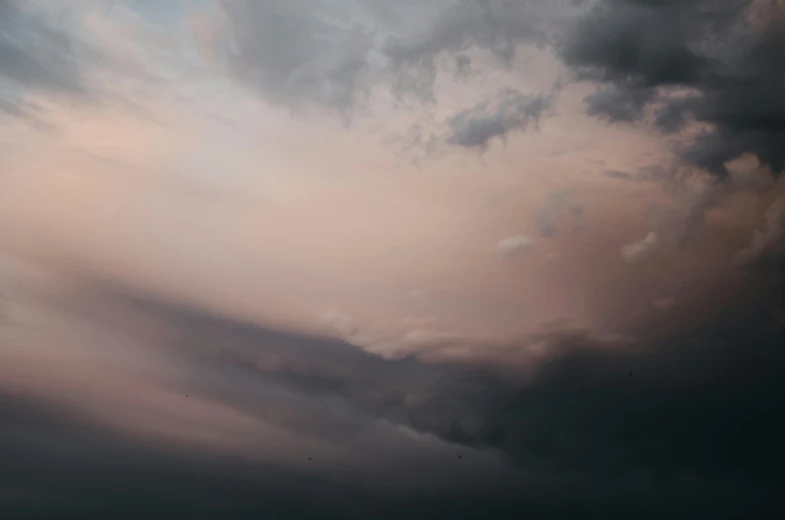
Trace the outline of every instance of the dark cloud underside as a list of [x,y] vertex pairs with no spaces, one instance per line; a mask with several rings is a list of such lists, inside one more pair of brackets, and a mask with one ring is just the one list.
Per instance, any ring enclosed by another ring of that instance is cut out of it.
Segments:
[[781,3],[738,0],[647,1],[639,0],[600,0],[579,22],[560,50],[565,63],[574,68],[582,78],[598,81],[605,86],[587,98],[589,113],[624,122],[641,120],[650,106],[656,113],[655,124],[664,132],[675,132],[692,120],[705,125],[704,131],[681,151],[682,160],[721,176],[727,175],[725,162],[751,153],[777,176],[785,169],[785,68],[785,12]]
[[[448,467],[460,453],[468,465],[475,453],[497,448],[514,466],[513,473],[476,474],[473,494],[449,494],[450,482],[434,483],[417,494],[340,482],[341,467],[323,467],[309,477],[289,467],[179,449],[164,449],[129,439],[34,400],[3,394],[1,509],[29,518],[56,518],[75,513],[81,518],[111,514],[194,514],[205,519],[228,513],[234,518],[265,514],[287,518],[343,517],[428,518],[436,514],[501,518],[511,514],[624,518],[644,512],[658,518],[731,517],[775,518],[785,507],[782,497],[785,426],[777,417],[785,391],[780,375],[785,367],[784,330],[771,330],[761,318],[737,316],[687,337],[614,353],[600,350],[588,337],[552,329],[546,339],[565,355],[544,365],[528,383],[513,383],[473,364],[430,366],[414,359],[384,361],[343,343],[281,334],[179,308],[133,299],[131,305],[165,319],[178,332],[176,343],[161,346],[171,351],[181,367],[204,380],[195,392],[248,412],[265,415],[253,402],[254,382],[280,387],[321,402],[343,403],[339,408],[362,420],[383,420],[435,435],[456,446],[454,452],[428,463]],[[332,444],[358,428],[342,426],[323,411],[291,423]],[[415,467],[387,466],[384,458],[354,460],[355,465],[375,467],[385,478],[404,479]],[[223,379],[250,384],[232,391],[214,383]],[[270,421],[292,420],[270,413]]]

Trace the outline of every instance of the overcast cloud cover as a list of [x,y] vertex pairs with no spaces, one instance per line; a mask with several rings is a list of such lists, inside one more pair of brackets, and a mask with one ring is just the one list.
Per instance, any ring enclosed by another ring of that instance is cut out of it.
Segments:
[[0,518],[781,518],[785,511],[785,423],[781,419],[785,387],[785,67],[785,3],[779,0],[319,0],[43,1],[0,0]]

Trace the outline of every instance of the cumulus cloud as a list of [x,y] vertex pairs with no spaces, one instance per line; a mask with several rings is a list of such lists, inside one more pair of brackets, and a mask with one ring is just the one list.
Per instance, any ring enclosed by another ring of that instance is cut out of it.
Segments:
[[660,241],[657,234],[651,231],[645,238],[639,241],[626,245],[621,248],[621,255],[624,260],[629,263],[636,263],[642,261],[660,246]]
[[534,245],[533,240],[528,237],[520,235],[511,236],[501,240],[497,243],[496,248],[500,255],[507,257],[512,257],[530,250]]
[[777,175],[785,168],[785,137],[782,131],[785,114],[782,93],[785,81],[780,64],[785,56],[785,37],[783,8],[780,3],[747,0],[671,2],[644,2],[629,0],[600,0],[582,17],[563,42],[560,54],[582,79],[590,79],[604,85],[587,99],[589,112],[616,121],[631,121],[643,119],[647,107],[657,105],[659,112],[656,123],[664,131],[672,133],[691,121],[701,124],[704,130],[679,153],[683,160],[719,176],[727,176],[726,162],[750,153]]

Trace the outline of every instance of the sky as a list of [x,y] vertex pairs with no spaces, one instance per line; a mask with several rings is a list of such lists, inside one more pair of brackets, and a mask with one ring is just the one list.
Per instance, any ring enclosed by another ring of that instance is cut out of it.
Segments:
[[4,518],[593,518],[780,518],[785,511],[782,404],[785,388],[785,2],[778,0],[0,0],[0,515]]

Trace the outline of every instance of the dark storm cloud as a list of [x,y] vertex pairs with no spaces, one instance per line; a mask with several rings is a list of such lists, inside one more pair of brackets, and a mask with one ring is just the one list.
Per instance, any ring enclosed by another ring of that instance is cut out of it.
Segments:
[[374,502],[385,498],[356,486],[337,482],[329,478],[308,476],[269,465],[249,462],[240,458],[152,447],[129,441],[117,433],[33,402],[27,402],[7,396],[0,396],[4,419],[0,432],[4,470],[0,475],[0,510],[6,518],[174,518],[185,515],[191,518],[291,518],[358,518],[382,511]]
[[[626,518],[643,513],[656,518],[734,517],[776,518],[785,505],[781,497],[784,426],[776,414],[785,395],[783,329],[772,330],[758,312],[723,317],[720,323],[678,339],[648,340],[637,346],[610,349],[590,335],[556,324],[534,338],[558,354],[527,378],[511,379],[472,361],[427,363],[415,359],[383,360],[342,342],[276,332],[133,296],[126,304],[161,319],[177,332],[164,347],[191,381],[192,399],[209,398],[336,446],[350,441],[356,452],[346,466],[313,457],[311,473],[288,464],[144,441],[75,415],[73,411],[18,394],[2,393],[0,510],[16,517],[53,518],[68,515],[171,515],[193,512],[197,517],[273,515],[289,518],[343,517],[430,518],[436,515],[500,517],[577,515],[583,518]],[[455,447],[445,450],[398,441],[370,440],[385,433],[370,426],[380,421],[434,435]],[[490,450],[500,450],[514,467],[471,465]],[[415,491],[399,483],[418,480],[425,472],[432,476]],[[348,467],[374,469],[361,479],[350,478]],[[415,456],[419,463],[394,464]]]
[[655,126],[665,133],[671,133],[676,132],[685,126],[688,121],[689,109],[691,101],[691,97],[678,98],[676,97],[669,99],[665,105],[658,108],[656,112]]
[[785,61],[785,15],[781,3],[744,0],[644,1],[640,0],[601,0],[579,21],[560,51],[566,64],[574,68],[580,78],[593,80],[605,85],[587,99],[590,112],[618,121],[638,120],[644,116],[648,107],[656,107],[656,124],[662,131],[675,132],[691,120],[709,126],[679,153],[683,160],[720,176],[727,175],[726,162],[748,153],[754,155],[777,176],[785,167],[785,77],[782,65]]
[[472,148],[485,151],[491,140],[497,138],[504,139],[509,133],[524,131],[533,126],[537,126],[545,111],[551,106],[551,95],[527,96],[516,90],[507,90],[500,93],[493,102],[489,101],[483,102],[472,108],[457,113],[448,120],[449,133],[445,140],[449,144],[465,148]]
[[[515,383],[478,364],[425,365],[413,358],[385,362],[339,342],[296,345],[282,337],[269,341],[251,340],[261,355],[279,360],[273,365],[257,362],[254,369],[311,393],[335,393],[364,415],[378,417],[478,449],[494,448],[506,453],[523,474],[551,475],[556,481],[546,486],[548,493],[565,494],[560,500],[583,502],[579,485],[574,497],[567,491],[570,475],[600,482],[595,487],[582,492],[606,495],[632,474],[641,479],[637,492],[646,495],[656,481],[666,489],[661,497],[647,496],[641,499],[655,509],[673,507],[682,493],[699,508],[709,508],[712,501],[730,508],[757,507],[760,513],[776,505],[776,490],[783,477],[778,461],[785,460],[785,431],[773,415],[785,391],[778,375],[785,366],[785,355],[780,346],[785,330],[771,330],[767,321],[750,312],[748,316],[734,316],[680,339],[652,342],[637,347],[611,350],[577,330],[556,325],[542,332],[539,341],[560,354],[539,369],[533,379]],[[207,330],[227,325],[201,320],[204,328],[188,326],[196,343],[212,336]],[[722,498],[721,489],[738,489],[733,499]],[[247,331],[259,339],[258,332]]]
[[[782,460],[785,451],[775,440],[781,433],[778,426],[768,421],[784,389],[774,374],[783,367],[783,353],[779,345],[783,333],[754,332],[754,325],[733,325],[739,328],[717,329],[709,335],[699,335],[636,352],[610,353],[587,349],[574,352],[543,367],[534,382],[515,393],[494,421],[490,420],[485,440],[507,448],[507,452],[522,463],[554,465],[563,468],[604,472],[620,468],[641,467],[660,474],[690,473],[710,478],[720,475],[750,476],[755,478],[776,477],[779,471],[772,459]],[[748,352],[743,345],[753,345]]]
[[362,3],[340,0],[325,2],[252,1],[222,2],[227,22],[223,37],[213,42],[230,72],[269,101],[287,106],[317,105],[346,112],[365,100],[375,86],[390,87],[395,95],[433,101],[435,79],[447,69],[462,71],[474,69],[475,51],[490,53],[496,66],[515,66],[520,46],[556,46],[563,61],[582,79],[598,82],[601,87],[586,99],[589,113],[616,121],[637,121],[653,113],[655,126],[664,132],[676,132],[692,121],[707,125],[705,132],[679,152],[683,160],[722,176],[726,174],[725,162],[749,152],[778,174],[785,166],[784,134],[785,105],[781,94],[785,81],[781,65],[785,58],[782,4],[749,0],[693,0],[683,1],[599,0],[584,8],[585,2],[488,0],[406,2],[382,0]]

